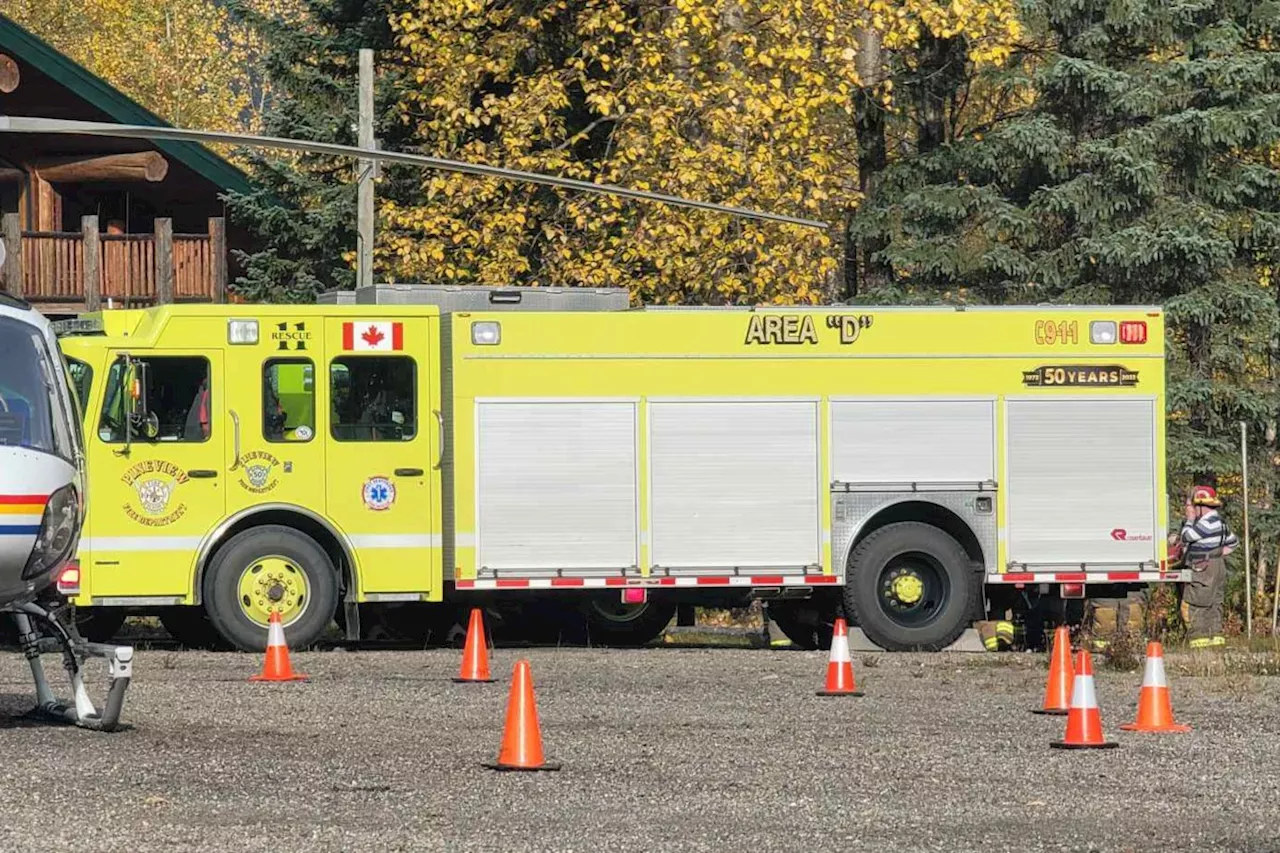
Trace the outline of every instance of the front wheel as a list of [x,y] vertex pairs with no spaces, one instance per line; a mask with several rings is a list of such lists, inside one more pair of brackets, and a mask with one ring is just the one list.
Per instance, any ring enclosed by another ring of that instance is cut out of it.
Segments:
[[328,627],[335,614],[338,598],[337,573],[327,554],[313,539],[292,528],[280,525],[265,525],[238,533],[217,552],[204,578],[204,601],[210,620],[224,638],[237,648],[246,651],[262,651],[266,648],[268,623],[272,611],[279,612],[287,642],[291,649],[313,645]]
[[846,609],[871,641],[889,651],[939,651],[954,643],[969,625],[981,592],[977,576],[971,568],[968,555],[956,540],[936,527],[918,522],[893,523],[873,532],[857,545],[851,557],[844,593]]
[[583,608],[590,641],[605,645],[632,647],[643,646],[661,635],[675,614],[676,605],[650,601],[640,604],[625,604],[615,598],[597,597],[589,599]]

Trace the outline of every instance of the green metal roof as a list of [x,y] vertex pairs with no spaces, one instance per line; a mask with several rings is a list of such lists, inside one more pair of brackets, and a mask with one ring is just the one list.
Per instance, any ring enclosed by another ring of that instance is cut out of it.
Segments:
[[[0,50],[35,68],[109,116],[115,123],[167,127],[171,125],[4,15],[0,13]],[[245,193],[254,189],[248,177],[239,169],[204,146],[189,142],[155,141],[155,146],[222,189]]]

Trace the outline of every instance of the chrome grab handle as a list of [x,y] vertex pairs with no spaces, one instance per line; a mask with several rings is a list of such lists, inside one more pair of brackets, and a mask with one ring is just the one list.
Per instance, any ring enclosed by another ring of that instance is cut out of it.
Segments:
[[445,428],[443,416],[441,411],[433,409],[433,413],[437,419],[438,427],[438,458],[433,466],[433,470],[439,470],[442,466],[443,462],[445,435]]
[[233,440],[234,462],[229,470],[233,471],[239,468],[241,464],[241,450],[240,421],[237,413],[233,410],[228,410],[233,424]]

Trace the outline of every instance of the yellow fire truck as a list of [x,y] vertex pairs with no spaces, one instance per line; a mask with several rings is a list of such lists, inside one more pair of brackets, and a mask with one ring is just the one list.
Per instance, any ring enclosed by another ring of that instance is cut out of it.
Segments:
[[602,311],[441,310],[440,305],[322,304],[301,306],[182,305],[86,314],[61,339],[86,410],[90,484],[77,607],[100,636],[111,632],[126,612],[157,612],[171,632],[188,642],[215,634],[241,650],[263,648],[269,612],[281,610],[291,645],[309,645],[336,620],[355,639],[375,613],[395,613],[401,629],[426,633],[476,601],[498,608],[547,601],[582,612],[596,640],[643,643],[663,631],[678,605],[735,606],[766,597],[785,632],[812,648],[840,611],[885,650],[944,648],[976,620],[1034,605],[1188,578],[1166,565],[1164,327],[1160,308],[1124,307],[633,309]]

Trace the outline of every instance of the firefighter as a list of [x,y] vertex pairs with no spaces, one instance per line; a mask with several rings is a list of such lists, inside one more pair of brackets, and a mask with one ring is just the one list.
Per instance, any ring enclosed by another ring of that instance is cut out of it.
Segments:
[[1225,646],[1222,611],[1226,584],[1226,566],[1224,558],[1238,546],[1238,539],[1229,529],[1219,513],[1222,503],[1212,486],[1196,486],[1184,504],[1185,520],[1178,534],[1184,564],[1192,570],[1192,578],[1185,590],[1183,600],[1184,619],[1189,623],[1190,646],[1194,649]]

